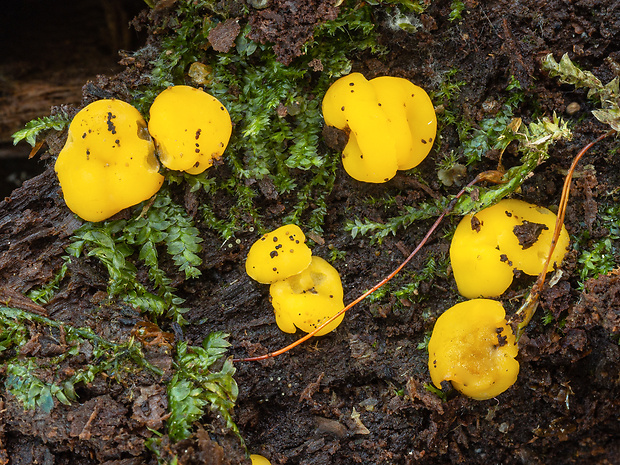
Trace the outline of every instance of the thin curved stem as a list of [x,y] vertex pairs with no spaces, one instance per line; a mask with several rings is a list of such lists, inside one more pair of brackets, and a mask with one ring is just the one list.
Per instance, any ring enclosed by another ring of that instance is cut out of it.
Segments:
[[570,187],[575,169],[581,158],[597,143],[616,132],[615,130],[610,130],[585,146],[581,150],[575,157],[566,175],[558,208],[557,216],[553,235],[548,254],[542,270],[532,288],[528,296],[511,320],[517,317],[523,316],[522,321],[517,325],[516,339],[519,340],[535,313],[539,302],[539,298],[543,288],[553,253],[554,253],[564,222],[570,191]]

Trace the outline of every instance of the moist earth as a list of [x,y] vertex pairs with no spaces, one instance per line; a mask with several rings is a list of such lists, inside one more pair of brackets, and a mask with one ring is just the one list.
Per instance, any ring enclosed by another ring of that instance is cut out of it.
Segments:
[[[239,394],[233,417],[249,450],[267,456],[275,464],[597,463],[618,464],[620,453],[620,322],[620,280],[617,270],[580,284],[577,252],[570,252],[553,286],[544,288],[538,313],[519,342],[520,375],[514,386],[494,400],[474,401],[444,387],[444,400],[424,387],[430,382],[423,343],[440,313],[460,300],[451,273],[434,275],[421,283],[416,298],[399,298],[388,292],[383,298],[354,306],[338,329],[268,361],[235,363]],[[590,115],[595,105],[584,92],[541,73],[540,60],[551,51],[557,59],[565,53],[606,83],[618,75],[620,56],[620,7],[615,0],[523,2],[468,0],[458,21],[448,20],[456,2],[433,1],[418,18],[415,32],[392,27],[390,16],[378,6],[374,17],[386,54],[358,56],[352,67],[369,78],[386,74],[404,77],[427,89],[436,87],[446,70],[459,69],[458,79],[465,82],[458,97],[458,109],[475,123],[496,113],[502,105],[496,99],[514,75],[528,97],[518,116],[524,119],[556,113],[572,120],[573,139],[552,145],[549,161],[539,166],[518,192],[517,197],[552,209],[558,204],[564,175],[579,149],[609,129]],[[197,346],[213,330],[230,334],[230,354],[239,358],[264,354],[293,342],[299,335],[283,334],[276,326],[267,287],[251,280],[244,271],[245,256],[256,235],[243,230],[225,247],[218,233],[198,223],[203,244],[201,278],[184,281],[172,263],[163,263],[189,308],[187,326],[154,328],[143,344],[144,358],[161,370],[161,377],[145,371],[122,373],[116,379],[101,375],[77,387],[78,402],[28,410],[5,388],[0,396],[0,464],[155,464],[158,459],[145,446],[145,440],[165,431],[167,412],[166,384],[173,375],[172,348],[180,339]],[[3,304],[79,327],[87,327],[103,338],[123,343],[136,336],[135,326],[149,323],[131,306],[106,300],[107,273],[99,261],[86,257],[72,262],[55,296],[46,305],[36,305],[23,294],[50,281],[64,262],[65,248],[81,222],[65,207],[52,165],[66,135],[50,135],[43,158],[47,168],[0,203],[0,299]],[[351,180],[341,168],[328,201],[323,234],[313,238],[313,255],[327,257],[333,249],[347,253],[333,264],[340,271],[348,303],[393,271],[425,235],[433,220],[418,221],[379,242],[344,231],[344,223],[353,216],[383,222],[405,207],[457,192],[460,186],[445,187],[437,177],[435,163],[460,144],[454,127],[441,130],[441,142],[419,169],[424,183],[401,173],[385,185],[365,185]],[[220,3],[251,28],[250,39],[272,45],[280,61],[288,65],[300,56],[317,23],[338,18],[340,1],[251,1],[246,16],[232,4]],[[571,237],[605,238],[610,231],[598,225],[599,203],[613,201],[620,185],[616,138],[606,138],[584,157],[574,180],[565,223]],[[173,444],[164,433],[161,445],[165,458],[177,454],[180,464],[249,464],[239,441],[218,415],[207,412],[189,439]],[[140,84],[150,69],[148,53],[138,61],[125,59],[125,69],[116,75],[103,75],[84,85],[81,106],[101,97],[128,98],[127,88]],[[32,358],[42,380],[56,376],[45,361],[72,348],[62,330],[31,322],[29,342],[19,348],[19,355]],[[400,287],[432,257],[446,257],[457,217],[450,217],[395,282]],[[142,12],[133,23],[149,33],[148,46],[157,52],[157,26],[174,13],[174,2],[159,1],[155,10]],[[275,195],[266,187],[262,190],[268,226],[278,227],[287,198]],[[519,276],[503,299],[509,315],[518,308],[534,278]],[[214,47],[226,51],[238,29],[235,22],[227,22],[213,35]],[[67,374],[93,359],[93,348],[85,345],[59,370]],[[173,194],[190,213],[203,198],[180,187]],[[490,151],[469,174],[497,168],[498,155]],[[393,196],[394,204],[388,207],[367,202],[368,196]],[[227,212],[235,199],[223,196],[212,209]],[[328,133],[326,145],[342,145],[342,134]],[[511,146],[501,160],[508,166],[518,160]],[[225,165],[215,166],[213,176],[229,176]]]

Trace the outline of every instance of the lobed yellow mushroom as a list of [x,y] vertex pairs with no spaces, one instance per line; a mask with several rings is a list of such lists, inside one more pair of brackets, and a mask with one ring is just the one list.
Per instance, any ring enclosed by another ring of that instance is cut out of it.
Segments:
[[342,157],[343,165],[348,174],[359,181],[378,183],[386,182],[394,176],[398,170],[408,170],[418,165],[429,153],[436,135],[436,117],[433,105],[426,91],[405,79],[386,76],[373,79],[369,81],[360,73],[352,73],[335,81],[325,94],[322,106],[323,114],[326,124],[349,132],[349,140],[343,151]]
[[518,350],[512,329],[506,322],[504,309],[501,303],[487,299],[473,299],[456,305],[444,312],[437,320],[428,345],[429,355],[428,365],[432,381],[436,387],[441,388],[441,381],[450,381],[455,389],[467,396],[479,400],[490,399],[502,393],[515,383],[519,370],[519,362],[515,360]]
[[150,109],[149,131],[155,141],[161,163],[168,169],[182,171],[195,175],[201,173],[213,164],[213,162],[221,157],[229,141],[232,131],[232,124],[228,111],[216,98],[201,90],[190,86],[179,85],[168,88],[157,96]]
[[271,465],[271,463],[268,459],[261,455],[257,454],[250,454],[250,459],[252,463],[252,465]]
[[[282,281],[273,282],[270,287],[270,293],[275,312],[276,322],[281,330],[288,333],[294,333],[298,328],[307,333],[311,332],[326,320],[334,315],[344,307],[343,300],[343,289],[338,271],[322,258],[313,256],[311,263],[305,270]],[[343,320],[344,314],[317,332],[317,337],[326,334],[334,330]]]
[[305,270],[311,264],[312,254],[310,249],[305,243],[306,239],[304,234],[298,226],[293,224],[288,224],[264,235],[252,245],[246,259],[245,265],[247,274],[253,279],[264,284],[270,284],[276,281],[288,278]]
[[[496,297],[504,293],[512,282],[515,270],[520,270],[529,275],[538,275],[542,270],[548,254],[556,221],[556,215],[545,208],[529,204],[520,200],[506,199],[477,213],[465,216],[458,225],[450,245],[450,261],[459,292],[467,298],[486,297]],[[562,230],[556,247],[550,261],[551,266],[558,266],[562,261],[568,249],[570,239],[563,225]]]
[[114,99],[105,99],[91,103],[76,114],[70,125],[67,140],[56,161],[55,168],[62,190],[65,201],[69,209],[85,220],[94,222],[102,221],[127,208],[150,198],[160,189],[164,179],[159,172],[160,167],[154,153],[155,148],[147,130],[145,121],[137,109],[125,102]]

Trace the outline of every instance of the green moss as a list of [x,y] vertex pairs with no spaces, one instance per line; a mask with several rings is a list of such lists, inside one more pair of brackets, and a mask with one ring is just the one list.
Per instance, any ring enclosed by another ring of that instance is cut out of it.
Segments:
[[[201,250],[199,233],[193,222],[183,208],[173,202],[168,189],[164,187],[157,195],[152,204],[146,206],[143,214],[137,215],[140,210],[139,206],[134,209],[134,216],[128,220],[108,220],[101,223],[86,223],[74,233],[72,244],[67,249],[68,253],[77,259],[84,255],[97,258],[108,270],[108,296],[119,298],[147,313],[155,320],[165,316],[180,324],[184,323],[183,313],[188,310],[180,306],[184,300],[176,295],[176,289],[171,285],[172,279],[159,266],[160,248],[164,248],[180,272],[184,273],[186,279],[199,277],[200,273],[198,267],[202,261],[198,254]],[[137,264],[147,266],[149,283],[143,283],[138,279]]]
[[222,416],[229,428],[241,438],[239,431],[232,419],[232,412],[238,393],[238,387],[233,378],[235,369],[230,358],[225,360],[218,370],[215,366],[223,357],[230,345],[226,340],[227,335],[219,332],[210,334],[203,342],[202,347],[189,346],[183,342],[178,344],[176,350],[176,372],[168,387],[168,393],[170,416],[167,421],[168,433],[171,439],[176,442],[190,436],[194,422],[204,415],[207,408]]
[[32,120],[27,123],[24,128],[16,132],[12,136],[14,145],[24,140],[33,147],[36,145],[37,141],[42,139],[46,134],[53,130],[60,131],[69,126],[70,118],[66,113],[61,112],[55,115],[43,117]]
[[586,280],[608,273],[619,266],[620,262],[620,253],[618,249],[618,241],[620,238],[620,208],[617,204],[613,203],[601,209],[598,216],[597,228],[602,228],[608,232],[605,237],[592,239],[588,230],[585,230],[575,241],[574,247],[579,253],[578,259],[579,269],[579,281],[578,288],[583,291]]
[[[227,217],[218,217],[210,207],[202,207],[203,221],[228,239],[236,232],[253,226],[262,231],[260,205],[264,204],[257,180],[273,186],[272,196],[288,205],[284,221],[304,222],[306,228],[320,233],[326,211],[326,199],[332,188],[340,155],[325,148],[321,143],[322,120],[321,107],[322,96],[334,79],[351,71],[351,58],[364,51],[379,53],[383,50],[377,45],[371,7],[367,5],[343,6],[338,19],[317,25],[312,40],[304,45],[302,55],[287,66],[279,62],[270,45],[258,44],[248,39],[249,26],[243,23],[234,47],[227,53],[216,53],[209,46],[208,33],[226,17],[213,12],[213,6],[208,2],[184,2],[177,3],[176,23],[161,25],[166,32],[161,43],[161,52],[150,75],[150,84],[134,93],[134,104],[145,113],[156,95],[170,85],[191,82],[187,73],[191,64],[197,62],[207,65],[212,70],[204,89],[220,100],[228,110],[234,125],[233,133],[223,158],[230,176],[215,179],[201,178],[207,196],[228,195],[234,203],[229,209]],[[207,200],[203,205],[213,203]]]
[[[0,351],[5,369],[5,388],[20,400],[27,409],[39,407],[46,412],[51,411],[56,400],[66,405],[76,400],[75,385],[91,383],[97,374],[104,373],[120,382],[125,373],[134,373],[140,370],[146,370],[156,377],[162,376],[162,371],[147,362],[143,356],[139,345],[133,341],[121,344],[114,343],[99,336],[88,328],[76,328],[39,315],[32,314],[22,310],[0,306]],[[37,327],[55,337],[59,337],[62,332],[67,349],[62,354],[48,357],[21,356],[20,349],[32,336]],[[80,349],[86,345],[92,352],[90,359],[97,362],[84,365]],[[75,364],[82,367],[72,369],[69,375],[63,374],[61,367]]]
[[563,55],[560,62],[556,62],[552,54],[548,54],[543,61],[543,69],[549,72],[550,76],[557,76],[561,82],[571,84],[578,88],[582,87],[588,89],[588,97],[599,101],[601,107],[592,111],[592,114],[601,122],[608,125],[616,131],[620,131],[620,78],[617,77],[605,85],[591,72],[582,70],[574,63],[570,59],[567,53]]

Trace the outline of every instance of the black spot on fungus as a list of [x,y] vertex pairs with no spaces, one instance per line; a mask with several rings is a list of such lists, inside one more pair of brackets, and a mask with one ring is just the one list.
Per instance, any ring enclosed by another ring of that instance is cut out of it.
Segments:
[[197,129],[195,136],[195,139],[198,140],[200,136],[201,132],[201,129]]
[[360,156],[360,159],[363,159],[364,158],[362,153]]
[[265,241],[266,239],[266,238],[264,235],[262,238],[261,236],[261,241]]
[[390,179],[386,177],[385,179],[384,177],[384,182],[390,181],[388,180]]
[[421,139],[421,141],[423,144],[427,144],[427,141],[425,139]]
[[501,254],[500,257],[500,261],[503,262],[507,262],[508,265],[511,266],[513,265],[512,261],[509,260],[507,255],[505,254]]
[[274,267],[271,269],[275,272],[277,272],[277,269],[278,268]]
[[299,240],[295,240],[295,243],[298,244],[301,242]]
[[354,93],[354,90],[349,91],[352,93]]
[[512,213],[508,211],[505,211],[506,216],[508,217],[512,217]]
[[107,118],[106,122],[108,127],[107,126],[108,131],[112,133],[112,134],[116,134],[116,129],[114,124],[112,121],[112,119],[116,118],[116,115],[113,115],[112,112],[108,112]]
[[83,139],[86,138],[87,134],[86,132],[84,133],[83,133],[82,137]]
[[195,153],[200,153],[200,149],[198,148],[196,148],[195,151]]
[[120,147],[120,140],[118,139],[116,139],[115,142],[117,145],[118,146]]
[[432,142],[433,140],[433,139],[431,136],[429,139],[429,142]]
[[290,253],[294,253],[294,250],[292,249],[290,249]]
[[278,239],[275,235],[273,238],[273,242],[278,242]]
[[198,147],[199,147],[199,143],[195,143],[195,146]]
[[194,165],[194,168],[197,168],[200,164],[200,162],[196,162]]
[[225,109],[222,105],[220,108],[223,112]]
[[498,343],[497,347],[502,347],[506,345],[507,343],[507,336],[502,336],[501,333],[502,333],[504,328],[502,327],[498,327],[500,328],[496,328],[497,337]]
[[277,244],[275,247],[276,250],[280,249],[284,246],[281,244]]
[[475,216],[473,216],[471,220],[471,228],[473,231],[480,232],[481,228],[481,226],[484,224]]
[[382,104],[380,103],[378,103],[378,106],[382,106]]
[[530,222],[526,220],[523,220],[522,224],[518,225],[513,228],[513,232],[517,238],[522,249],[525,250],[529,248],[535,244],[538,240],[540,235],[544,230],[550,229],[544,224]]
[[354,86],[355,85],[354,82],[350,82],[349,85],[350,86]]
[[292,241],[296,240],[293,238],[295,237],[291,235],[290,237],[289,235],[289,240]]
[[86,150],[86,159],[89,160],[90,151],[88,150]]
[[275,251],[271,251],[270,253],[270,257],[273,258],[274,258],[278,256],[278,252],[274,250]]
[[342,106],[341,109],[341,111],[345,111],[345,106]]
[[329,298],[333,298],[334,296],[333,295],[329,295]]

